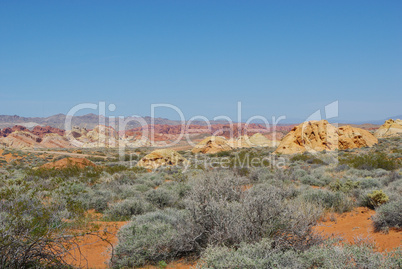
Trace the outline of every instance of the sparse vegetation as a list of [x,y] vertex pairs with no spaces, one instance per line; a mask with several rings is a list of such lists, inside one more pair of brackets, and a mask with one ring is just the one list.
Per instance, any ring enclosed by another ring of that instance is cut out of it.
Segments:
[[[109,158],[105,159],[96,157],[97,167],[55,169],[35,168],[24,162],[6,164],[0,170],[0,192],[1,197],[0,232],[5,239],[0,242],[0,249],[4,264],[13,266],[11,252],[29,248],[29,240],[39,240],[41,248],[32,248],[45,253],[32,258],[26,266],[16,261],[17,266],[38,267],[43,265],[57,267],[67,266],[59,250],[75,241],[61,241],[69,231],[88,221],[87,212],[95,212],[101,221],[129,221],[119,232],[119,242],[115,249],[111,266],[116,268],[140,266],[153,263],[163,269],[170,261],[185,257],[202,260],[201,267],[206,268],[272,267],[287,268],[326,268],[330,266],[347,268],[351,260],[384,268],[398,268],[398,258],[402,254],[397,251],[390,254],[378,254],[368,245],[352,245],[338,243],[337,255],[323,257],[335,251],[333,242],[322,238],[311,229],[325,213],[333,214],[347,212],[360,205],[377,210],[372,222],[377,232],[385,232],[401,228],[401,208],[402,182],[399,157],[396,153],[384,155],[387,149],[396,145],[384,141],[371,149],[358,149],[340,153],[340,164],[332,164],[327,153],[271,156],[273,148],[244,149],[203,156],[217,163],[224,161],[225,167],[207,167],[190,152],[180,152],[193,163],[187,171],[177,167],[161,168],[151,173],[140,167],[130,167],[130,160],[117,161],[117,153],[112,150],[81,151]],[[255,158],[266,158],[255,166],[239,165]],[[29,155],[35,164],[43,164],[44,160],[34,155]],[[280,157],[285,164],[282,168],[272,166]],[[53,247],[59,249],[50,255],[47,251]],[[49,161],[58,159],[45,155],[45,159]],[[28,156],[18,156],[25,161]],[[145,148],[140,154],[147,155]]]

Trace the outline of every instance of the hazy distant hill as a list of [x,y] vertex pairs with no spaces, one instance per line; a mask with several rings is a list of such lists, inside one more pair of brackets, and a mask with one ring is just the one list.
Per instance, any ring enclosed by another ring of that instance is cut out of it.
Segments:
[[[8,115],[0,115],[0,129],[8,127],[12,127],[16,125],[21,125],[28,128],[32,128],[38,125],[45,126],[49,126],[57,128],[64,129],[65,125],[66,115],[62,114],[58,114],[48,117],[21,117],[16,115],[12,116]],[[78,116],[74,116],[72,119],[72,125],[75,126],[84,127],[88,129],[92,129],[101,122],[105,121],[106,125],[109,125],[108,118],[91,113],[86,115]],[[154,118],[154,124],[176,125],[180,124],[180,121],[165,119],[167,118]],[[134,117],[129,117],[124,120],[128,121],[126,129],[136,128],[141,126],[139,122]],[[147,124],[151,124],[152,118],[148,116],[143,118]],[[205,121],[194,121],[193,124],[200,125],[205,125]],[[211,121],[211,124],[220,123],[227,123],[222,121]],[[119,120],[116,118],[116,126]]]

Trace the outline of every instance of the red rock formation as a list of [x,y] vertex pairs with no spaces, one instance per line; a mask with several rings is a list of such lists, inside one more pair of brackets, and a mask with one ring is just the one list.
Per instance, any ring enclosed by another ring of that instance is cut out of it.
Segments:
[[[270,128],[266,128],[260,124],[251,124],[247,125],[243,123],[239,126],[239,125],[235,123],[231,126],[230,124],[217,124],[211,125],[211,128],[205,125],[189,125],[184,132],[190,134],[207,134],[211,135],[222,136],[228,138],[238,137],[244,135],[252,135],[258,133],[262,133],[266,134],[271,133],[274,131],[278,132],[277,139],[283,136],[279,133],[290,131],[294,125],[284,126],[276,126],[275,131],[272,127]],[[144,131],[148,131],[148,136],[150,139],[152,127],[154,129],[155,139],[160,135],[168,134],[171,135],[180,135],[182,132],[182,125],[148,125],[144,127],[140,127],[132,129],[125,131],[125,136],[137,136],[142,135]]]
[[52,134],[50,133],[61,135],[59,136],[63,136],[65,132],[65,131],[60,129],[48,126],[43,127],[41,126],[35,126],[31,132],[32,133],[40,137],[44,137],[46,133],[47,134]]
[[65,132],[64,130],[48,126],[43,127],[41,126],[35,126],[31,132],[28,128],[18,125],[13,126],[12,128],[8,127],[1,130],[0,131],[0,137],[6,137],[12,133],[19,131],[29,132],[29,133],[33,134],[42,138],[47,134],[57,134],[61,136],[63,136]]

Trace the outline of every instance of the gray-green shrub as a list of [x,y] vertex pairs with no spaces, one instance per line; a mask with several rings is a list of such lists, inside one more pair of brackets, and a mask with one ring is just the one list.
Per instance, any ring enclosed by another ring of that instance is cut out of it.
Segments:
[[382,205],[376,209],[376,213],[374,217],[373,218],[374,227],[376,231],[380,231],[385,229],[392,228],[402,229],[402,198],[399,198],[399,199],[392,201]]

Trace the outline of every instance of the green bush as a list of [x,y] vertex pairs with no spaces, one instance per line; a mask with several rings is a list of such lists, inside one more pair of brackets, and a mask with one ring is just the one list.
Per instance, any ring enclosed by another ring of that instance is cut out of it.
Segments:
[[374,209],[387,202],[388,202],[389,198],[382,190],[375,190],[370,193],[366,194],[365,198],[363,201],[363,205],[372,209]]
[[396,157],[389,156],[382,152],[373,153],[362,155],[351,155],[345,158],[340,158],[340,164],[346,164],[350,166],[358,169],[362,169],[371,170],[380,168],[386,170],[395,170],[401,167],[402,163],[400,159]]
[[321,165],[326,163],[323,160],[319,159],[312,155],[308,153],[304,153],[302,154],[295,154],[290,160],[293,162],[301,161],[305,162],[309,164],[316,164]]
[[359,181],[353,181],[349,179],[342,181],[338,179],[335,181],[330,183],[329,188],[331,190],[336,192],[337,191],[342,191],[340,192],[348,193],[355,189],[359,187],[360,183]]

